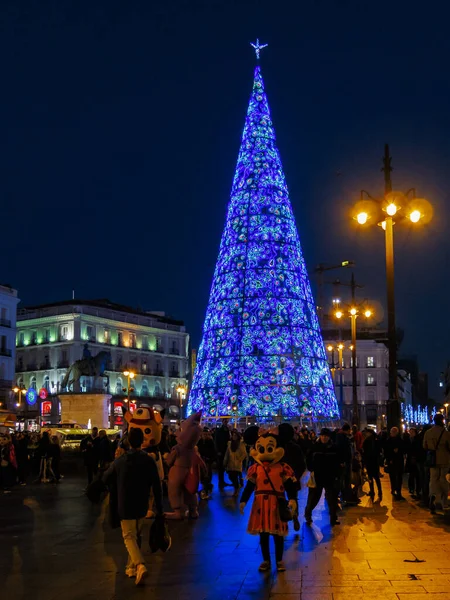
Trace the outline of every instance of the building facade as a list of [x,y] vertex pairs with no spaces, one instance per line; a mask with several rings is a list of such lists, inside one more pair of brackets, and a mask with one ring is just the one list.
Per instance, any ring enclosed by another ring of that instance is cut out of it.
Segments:
[[14,384],[15,378],[15,350],[16,328],[16,319],[17,305],[19,301],[16,290],[7,285],[0,285],[0,408],[6,407],[7,403],[11,398],[12,394],[11,390]]
[[[74,300],[20,309],[17,316],[16,357],[16,382],[19,387],[36,390],[43,397],[56,398],[59,393],[65,391],[62,386],[67,370],[76,360],[105,351],[111,355],[104,378],[82,377],[80,381],[80,392],[102,391],[113,396],[112,412],[115,405],[123,403],[128,395],[128,381],[123,371],[132,371],[136,376],[131,382],[130,402],[144,403],[170,409],[172,415],[177,418],[187,389],[189,370],[189,337],[182,322],[167,317],[162,313],[151,313],[116,304],[106,300],[81,301]],[[46,411],[51,410],[54,418],[57,407],[46,399]],[[35,408],[26,407],[28,414],[42,409],[43,402],[38,402]]]
[[[379,427],[386,426],[387,403],[389,395],[388,390],[388,373],[389,355],[385,340],[385,332],[381,330],[368,329],[358,332],[356,348],[357,394],[361,426],[369,424]],[[351,344],[349,332],[341,332],[343,338],[342,364],[339,366],[339,355],[337,345],[340,338],[334,330],[324,330],[325,346],[334,378],[336,394],[340,407],[342,421],[352,422],[353,389]],[[412,387],[410,374],[405,370],[398,369],[398,392],[401,403],[412,404]]]

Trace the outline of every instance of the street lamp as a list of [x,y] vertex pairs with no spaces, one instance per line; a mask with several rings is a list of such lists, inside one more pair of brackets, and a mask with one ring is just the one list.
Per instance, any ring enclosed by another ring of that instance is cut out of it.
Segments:
[[[405,193],[392,191],[391,173],[392,169],[388,146],[386,143],[383,161],[383,166],[385,186],[383,200],[373,198],[366,190],[361,190],[360,201],[355,208],[354,218],[359,225],[366,225],[373,217],[384,214],[380,223],[377,218],[371,222],[377,222],[381,226],[385,233],[386,279],[388,322],[389,379],[389,398],[387,408],[388,428],[400,425],[400,404],[398,394],[397,369],[397,351],[396,328],[394,270],[394,239],[393,235],[394,217],[398,217],[399,222],[403,217],[411,223],[416,225],[420,222],[427,223],[432,217],[432,209],[429,202],[421,198],[416,198],[415,189],[411,188]],[[369,199],[364,201],[365,196]]]
[[16,394],[18,394],[18,401],[15,406],[19,408],[21,406],[22,396],[24,394],[26,394],[27,390],[24,388],[20,388],[16,386],[11,390]]
[[445,403],[444,406],[445,408],[445,412],[446,420],[448,420],[448,411],[449,403]]
[[130,392],[134,392],[134,387],[131,387],[130,384],[131,380],[135,378],[135,373],[131,371],[127,370],[123,371],[123,375],[127,377],[127,388],[123,391],[127,391],[127,397],[125,400],[126,403],[128,403],[130,399]]
[[[357,392],[357,381],[356,358],[356,321],[359,315],[363,314],[366,318],[370,318],[373,314],[373,310],[359,306],[353,305],[348,308],[348,316],[351,321],[351,344],[350,348],[352,353],[352,418],[353,424],[360,425],[360,419]],[[338,320],[344,317],[344,312],[340,310],[335,312],[335,316]]]
[[183,401],[186,395],[186,386],[181,384],[179,384],[176,389],[179,395],[180,409],[180,420],[182,416],[183,402]]
[[336,388],[336,374],[335,372],[336,368],[334,360],[334,352],[337,351],[338,353],[339,382],[340,396],[339,402],[340,408],[340,413],[342,414],[344,404],[343,395],[343,351],[345,346],[342,342],[338,342],[336,346],[331,344],[327,345],[327,349],[331,354],[331,369],[333,377],[334,384]]

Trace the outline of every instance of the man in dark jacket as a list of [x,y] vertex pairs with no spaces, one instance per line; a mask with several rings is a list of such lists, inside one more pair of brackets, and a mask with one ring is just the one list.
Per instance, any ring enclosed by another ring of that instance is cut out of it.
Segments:
[[97,475],[99,463],[99,447],[100,439],[98,433],[98,428],[94,427],[91,434],[90,434],[83,439],[80,444],[80,450],[83,458],[84,464],[87,468],[88,484],[92,482],[94,475]]
[[230,432],[227,424],[223,422],[222,426],[217,428],[215,432],[214,440],[216,449],[217,459],[217,464],[219,484],[219,489],[223,490],[225,486],[232,486],[232,483],[225,482],[224,477],[225,469],[223,464],[225,455],[228,446],[228,442],[232,439],[231,438]]
[[382,490],[380,478],[380,460],[381,448],[380,443],[374,431],[370,428],[366,428],[364,435],[364,439],[362,447],[362,451],[363,463],[366,469],[369,482],[370,491],[369,494],[373,502],[375,495],[374,482],[376,482],[379,500],[381,503],[382,497]]
[[103,479],[107,485],[116,484],[118,510],[124,542],[129,555],[126,570],[127,577],[136,577],[136,585],[140,584],[147,577],[148,573],[140,546],[142,527],[148,510],[150,493],[152,488],[157,514],[162,515],[162,495],[159,475],[155,461],[147,454],[141,450],[144,437],[142,430],[137,428],[132,428],[127,436],[131,449],[125,454],[113,462],[110,467],[105,473]]
[[201,499],[208,499],[210,496],[213,488],[212,481],[212,465],[216,458],[216,448],[209,428],[205,427],[202,432],[202,436],[197,444],[198,451],[206,466],[207,471],[202,480],[202,485],[203,487],[200,493]]
[[312,524],[312,512],[319,502],[321,498],[323,490],[325,490],[325,497],[327,501],[330,515],[330,522],[332,526],[339,524],[337,517],[337,494],[340,462],[337,446],[331,441],[331,431],[327,428],[322,428],[318,441],[314,444],[311,455],[308,460],[308,465],[309,469],[314,476],[315,483],[315,487],[309,489],[307,504],[305,510],[305,519],[307,524]]
[[391,483],[391,492],[395,500],[403,500],[402,491],[402,485],[404,469],[404,444],[397,427],[393,427],[390,431],[390,437],[386,440],[384,449],[386,462],[387,462],[388,466],[389,475]]
[[352,464],[353,454],[351,434],[351,429],[349,423],[344,423],[341,429],[336,434],[336,442],[338,453],[340,466],[339,483],[338,489],[341,494],[341,500],[349,504],[356,504],[356,499],[352,491],[351,482]]

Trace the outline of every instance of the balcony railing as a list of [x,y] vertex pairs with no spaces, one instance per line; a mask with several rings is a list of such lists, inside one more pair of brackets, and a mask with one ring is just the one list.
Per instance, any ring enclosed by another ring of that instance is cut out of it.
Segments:
[[163,371],[159,369],[159,370],[156,369],[151,372],[151,374],[154,376],[164,376],[164,372]]
[[11,326],[11,321],[7,319],[0,319],[0,326],[6,327],[10,328]]
[[50,363],[51,362],[45,362],[40,365],[40,370],[50,370],[52,367]]
[[171,348],[171,349],[169,353],[173,355],[177,355],[178,356],[180,354],[179,349],[175,348]]
[[179,371],[171,371],[169,377],[178,378],[180,377],[180,375]]
[[37,364],[35,363],[30,363],[25,366],[24,371],[36,371],[37,369]]
[[0,348],[0,356],[10,357],[12,356],[12,352],[10,349],[4,348]]
[[57,368],[68,368],[69,366],[69,362],[66,360],[62,360],[57,363]]

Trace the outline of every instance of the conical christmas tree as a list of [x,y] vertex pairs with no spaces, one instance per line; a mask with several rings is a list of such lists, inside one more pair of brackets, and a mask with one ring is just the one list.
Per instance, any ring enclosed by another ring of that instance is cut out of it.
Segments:
[[193,382],[189,395],[188,413],[202,409],[205,417],[234,415],[267,417],[272,415],[292,417],[311,413],[329,418],[338,416],[338,408],[317,316],[276,141],[259,64],[255,69],[253,89],[250,100],[223,234],[213,280]]

